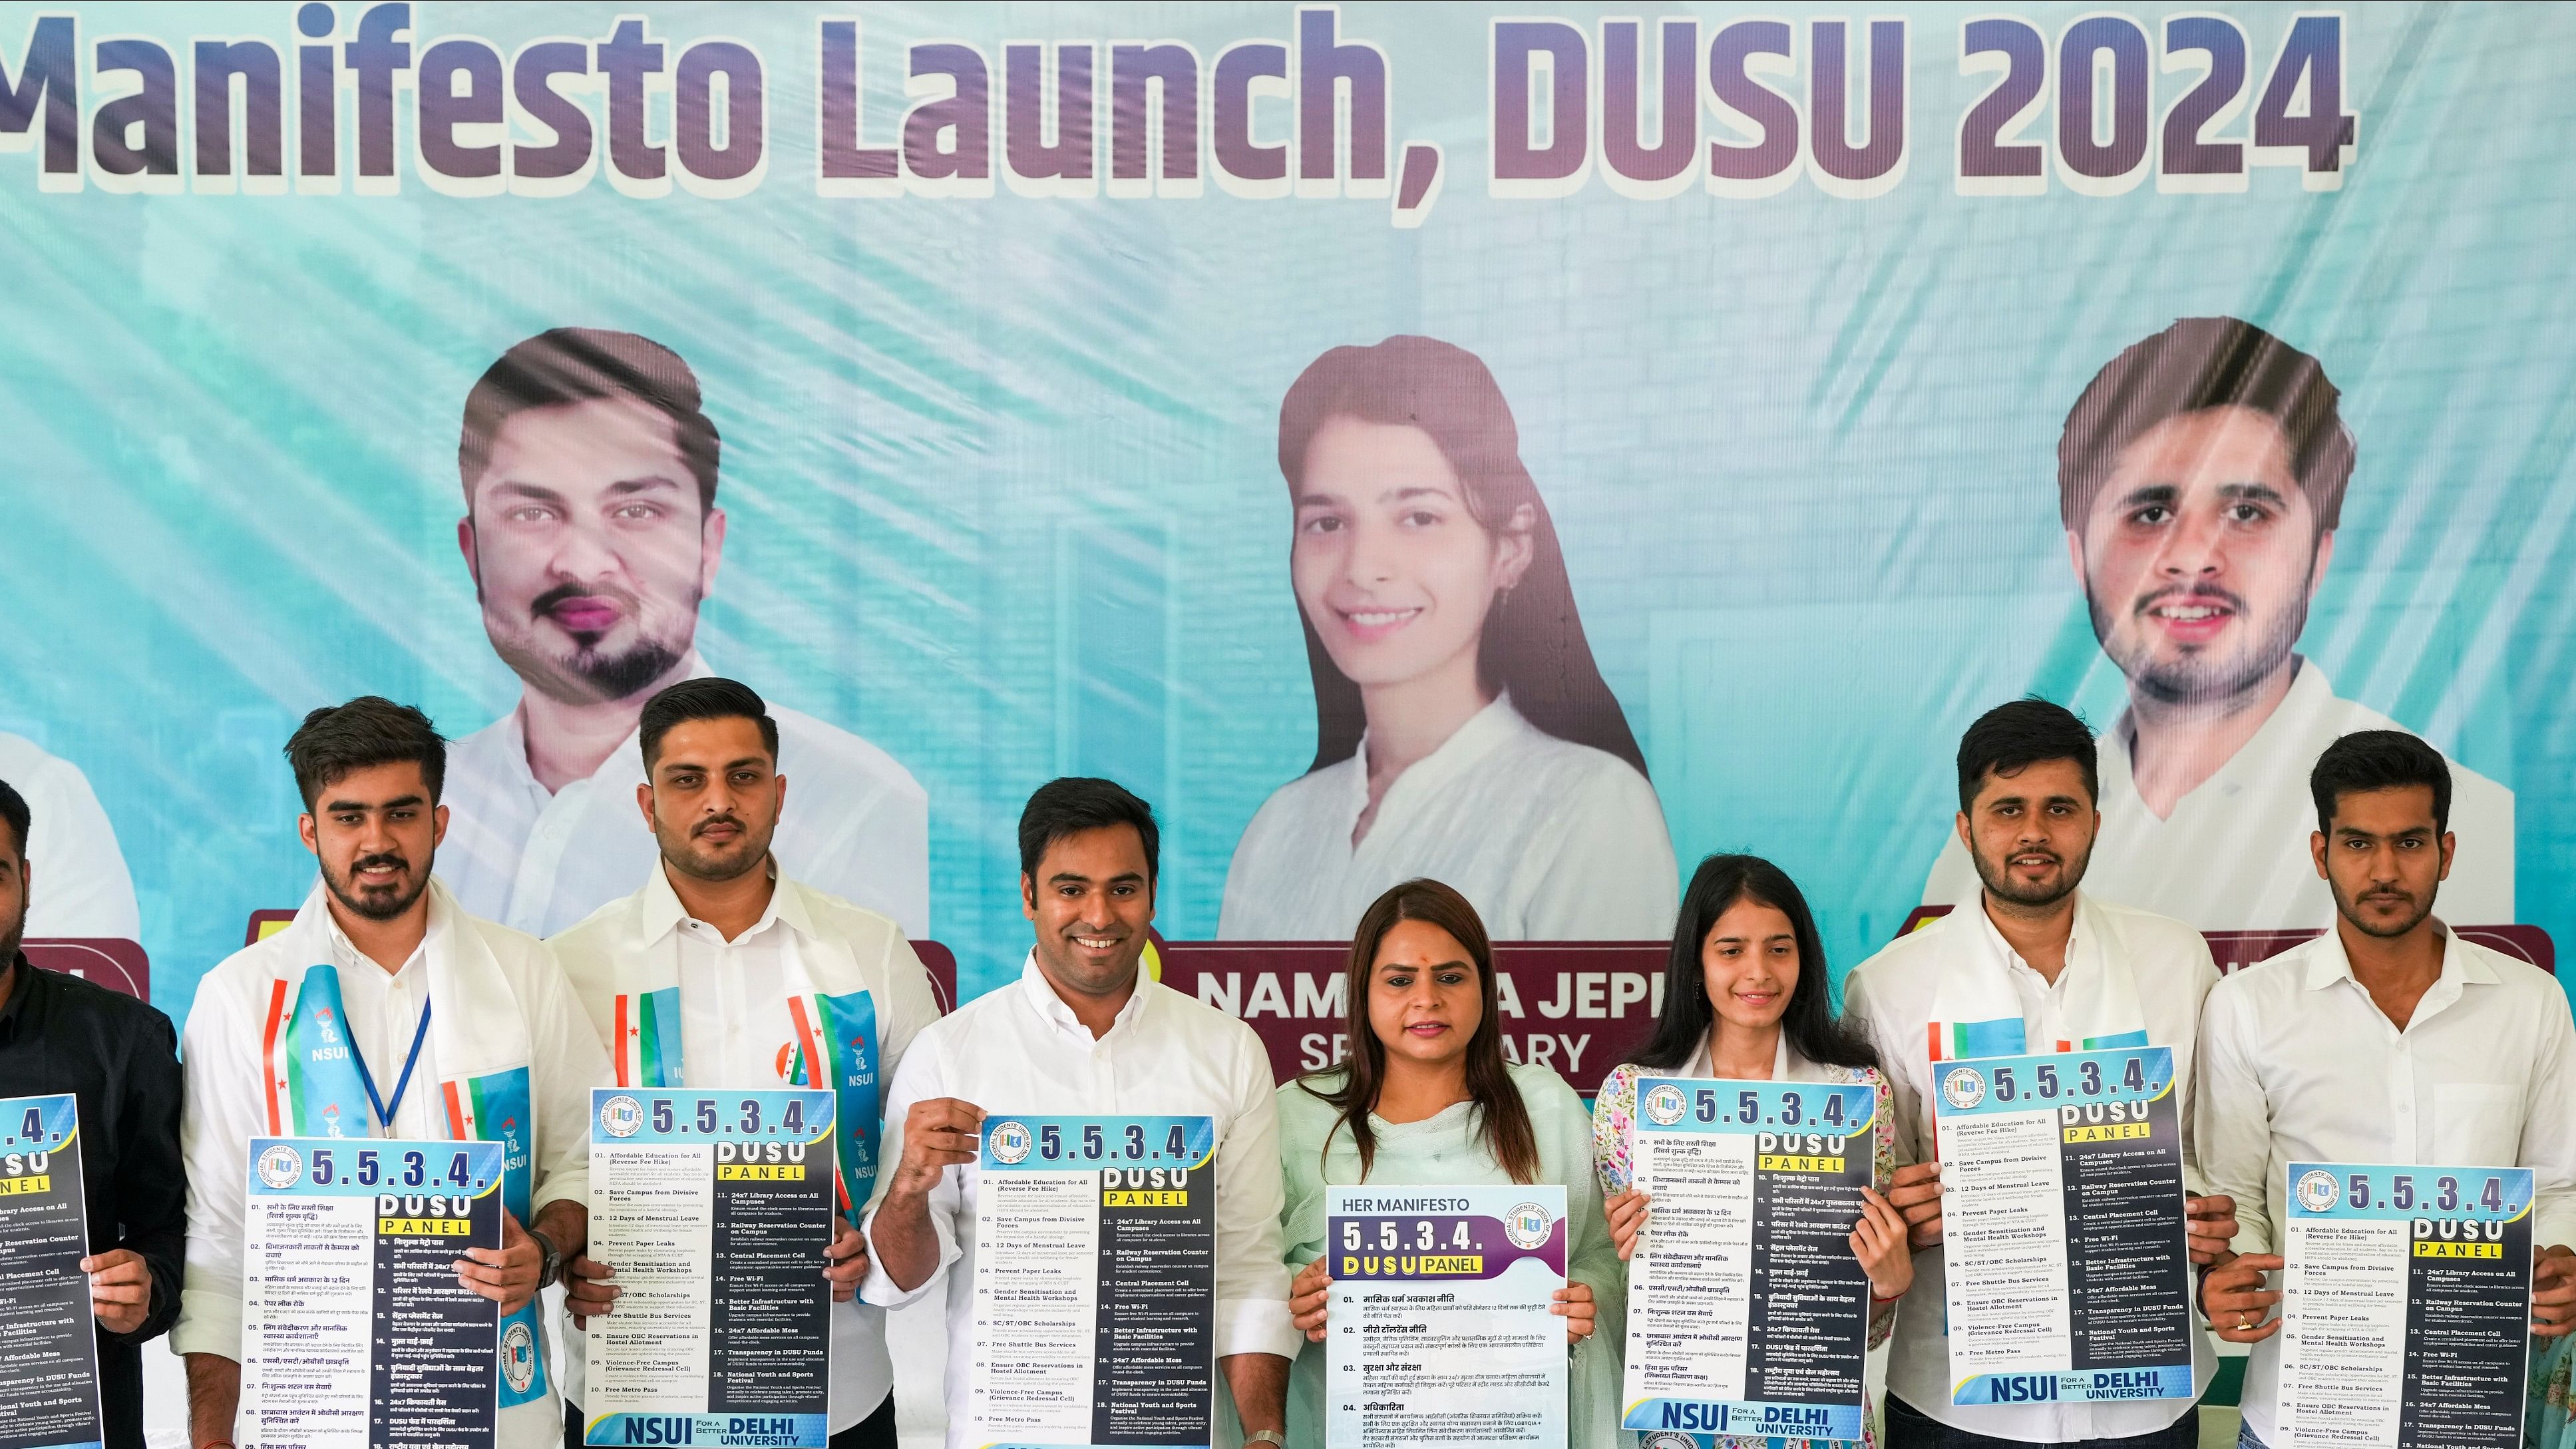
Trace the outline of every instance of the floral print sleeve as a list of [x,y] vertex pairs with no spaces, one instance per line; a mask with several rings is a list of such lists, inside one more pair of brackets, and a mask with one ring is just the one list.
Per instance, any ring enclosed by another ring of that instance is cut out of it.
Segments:
[[1595,1168],[1604,1197],[1623,1191],[1632,1184],[1631,1133],[1639,1068],[1632,1064],[1622,1064],[1614,1069],[1597,1094],[1593,1110]]

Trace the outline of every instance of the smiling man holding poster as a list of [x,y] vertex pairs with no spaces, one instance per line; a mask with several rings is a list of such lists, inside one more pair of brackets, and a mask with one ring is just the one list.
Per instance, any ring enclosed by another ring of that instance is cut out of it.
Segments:
[[[535,1296],[585,1244],[589,1091],[607,1080],[607,1060],[551,954],[541,942],[465,914],[431,873],[448,814],[440,804],[445,745],[420,711],[369,695],[309,714],[286,748],[304,804],[300,835],[322,875],[290,926],[226,958],[202,982],[184,1035],[187,1096],[182,1130],[189,1182],[187,1270],[173,1346],[187,1358],[192,1442],[200,1449],[265,1440],[245,1366],[246,1310],[262,1310],[263,1286],[249,1277],[248,1144],[256,1137],[446,1140],[498,1143],[503,1164],[501,1246],[466,1248],[454,1270],[465,1287],[499,1305],[497,1449],[554,1449],[561,1419]],[[302,1291],[264,1305],[269,1313],[348,1314],[354,1307]],[[347,1364],[355,1401],[330,1406],[342,1422],[369,1423],[368,1375]]]
[[[2133,1387],[2116,1382],[2080,1396],[2063,1390],[2072,1373],[2018,1374],[1993,1394],[1955,1369],[1948,1249],[1944,1227],[1945,1170],[1935,1160],[1935,1104],[1953,1062],[2135,1047],[2169,1050],[2164,1086],[2187,1092],[2200,1003],[2218,976],[2204,937],[2182,922],[2109,904],[2081,890],[2100,826],[2093,736],[2063,707],[2029,698],[1994,708],[1971,725],[1959,744],[1957,832],[1983,883],[1977,901],[1900,939],[1854,970],[1845,987],[1845,1017],[1864,1022],[1892,1087],[1899,1166],[1888,1198],[1909,1221],[1917,1279],[1891,1339],[1886,1408],[1889,1449],[1988,1449],[1995,1445],[2118,1445],[2128,1449],[2197,1449],[2196,1399],[2215,1368],[2215,1351],[2204,1329],[2169,1322],[2188,1290],[2181,1263],[2163,1261],[2184,1244],[2195,1263],[2215,1257],[2235,1229],[2228,1199],[2190,1196],[2172,1206],[2189,1226],[2128,1206],[2125,1226],[2089,1236],[2111,1244],[2130,1267],[2108,1283],[2082,1271],[2063,1248],[2030,1292],[1994,1296],[2006,1308],[2050,1295],[2065,1305],[2039,1316],[2062,1327],[2027,1344],[2026,1362],[2057,1356],[2069,1370],[2083,1364],[2083,1333],[2062,1326],[2089,1311],[2097,1323],[2158,1316],[2188,1364],[2192,1397],[2129,1397]],[[2188,1099],[2177,1104],[2173,1136],[2188,1125]],[[2081,1186],[2070,1173],[2066,1196],[2071,1214]],[[2042,1402],[2004,1401],[2023,1390]],[[2177,1146],[2191,1184],[2187,1143]],[[2062,1171],[2052,1152],[2040,1170]]]
[[863,1295],[889,1307],[918,1298],[944,1266],[950,1343],[946,1395],[949,1449],[992,1443],[1209,1445],[1215,1442],[1214,1376],[1220,1369],[1248,1438],[1282,1444],[1288,1367],[1303,1341],[1291,1322],[1279,1224],[1284,1195],[1272,1074],[1261,1042],[1243,1023],[1153,981],[1139,966],[1153,916],[1159,831],[1146,803],[1106,779],[1056,779],[1033,794],[1019,822],[1022,903],[1037,938],[1019,980],[973,1001],[920,1033],[887,1095],[885,1153],[895,1165],[880,1176],[866,1228],[874,1257]]

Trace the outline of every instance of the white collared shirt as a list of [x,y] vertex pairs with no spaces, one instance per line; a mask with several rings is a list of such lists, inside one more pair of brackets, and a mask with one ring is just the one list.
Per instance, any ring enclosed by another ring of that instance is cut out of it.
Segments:
[[[861,1291],[870,1302],[897,1307],[929,1292],[938,1274],[907,1293],[891,1280],[874,1253],[873,1225],[902,1149],[902,1127],[911,1103],[949,1096],[998,1114],[1212,1116],[1216,1130],[1215,1356],[1265,1352],[1293,1361],[1304,1341],[1290,1321],[1280,1227],[1284,1196],[1272,1073],[1264,1047],[1245,1024],[1149,979],[1141,979],[1107,1034],[1095,1040],[1049,984],[1031,955],[1018,982],[983,995],[921,1032],[888,1093],[878,1194],[868,1213],[873,1265]],[[951,1166],[928,1200],[945,1270],[949,1349],[945,1394],[949,1449],[968,1449],[978,1169]]]
[[[332,964],[338,969],[346,1034],[390,1101],[430,998],[431,963],[445,954],[448,933],[478,931],[521,1008],[530,1049],[532,1216],[557,1200],[587,1201],[589,1093],[609,1080],[605,1055],[545,944],[513,931],[451,912],[431,893],[429,933],[397,972],[389,973],[357,950],[333,920],[329,930]],[[262,1034],[272,975],[271,942],[245,947],[218,965],[201,982],[185,1029],[182,1151],[188,1174],[188,1236],[181,1314],[171,1333],[172,1351],[241,1359],[247,1142],[267,1133]],[[420,1035],[421,1051],[384,1136],[445,1140],[450,1135],[441,1091],[436,1029]],[[499,1411],[499,1449],[547,1449],[562,1442],[562,1415],[551,1378],[546,1398]]]
[[1367,805],[1367,741],[1349,758],[1292,780],[1274,791],[1241,835],[1226,879],[1218,935],[1225,940],[1347,940],[1365,909],[1386,889],[1424,875],[1453,886],[1472,903],[1494,940],[1644,940],[1668,936],[1679,898],[1675,858],[1658,799],[1647,778],[1615,755],[1548,735],[1521,716],[1502,695],[1390,783],[1366,834],[1354,848],[1351,831]]
[[[2310,842],[2317,818],[2307,781],[2320,754],[2345,733],[2400,727],[2362,704],[2335,697],[2330,682],[2313,662],[2300,659],[2287,695],[2251,738],[2213,776],[2177,802],[2169,818],[2158,818],[2139,795],[2132,770],[2136,723],[2126,710],[2101,743],[2098,762],[2102,822],[2085,886],[2100,897],[2186,921],[2204,930],[2324,929],[2335,919],[2331,895],[2314,868]],[[2514,924],[2514,793],[2451,759],[2452,797],[2448,824],[2459,842],[2453,877],[2443,896],[2446,917],[2468,925]],[[1954,830],[1950,832],[1922,890],[1925,903],[1962,905],[1978,897],[1982,885]]]
[[[2200,933],[2179,921],[2109,904],[2092,896],[2089,882],[2077,898],[2076,917],[2058,980],[2051,984],[2011,950],[1979,901],[1895,941],[1853,971],[1844,985],[1844,1015],[1862,1026],[1879,1052],[1893,1097],[1897,1163],[1903,1165],[1933,1160],[1933,1068],[1927,1031],[1944,973],[2004,963],[2021,1004],[2025,1040],[2036,1053],[2078,1036],[2064,1010],[2070,981],[2108,953],[2127,961],[2150,1043],[2172,1048],[2187,1185],[2197,1194],[2191,1091],[2200,1005],[2218,979],[2211,952]],[[1939,1423],[1977,1434],[2042,1445],[2156,1433],[2192,1407],[2178,1400],[1998,1406],[1954,1406],[1946,1334],[1944,1248],[1938,1245],[1914,1254],[1915,1281],[1902,1300],[1890,1349],[1888,1391]],[[2205,1388],[2215,1367],[2215,1346],[2196,1316],[2192,1334],[2195,1383]]]
[[[645,778],[638,734],[631,733],[592,775],[549,794],[529,770],[522,709],[514,708],[500,720],[450,744],[442,799],[451,812],[449,832],[440,849],[441,875],[467,910],[536,935],[550,937],[624,895],[659,861],[658,846],[634,799]],[[768,707],[780,733],[778,768],[789,784],[772,849],[784,870],[826,892],[890,916],[916,938],[928,933],[929,903],[927,793],[892,756],[859,736],[773,703]],[[709,672],[693,657],[692,678]]]
[[[2401,1031],[2354,978],[2339,931],[2332,932],[2228,977],[2207,1000],[2197,1103],[2199,1158],[2211,1191],[2234,1197],[2240,1228],[2232,1246],[2240,1254],[2277,1253],[2285,1240],[2285,1165],[2294,1161],[2532,1168],[2535,1188],[2533,1240],[2536,1245],[2576,1245],[2576,1027],[2560,984],[2539,969],[2445,932],[2441,972]],[[2273,1443],[2280,1334],[2253,1344],[2242,1399],[2245,1418],[2258,1435]]]
[[[899,927],[888,918],[778,877],[759,921],[730,942],[710,924],[691,918],[658,862],[637,897],[612,903],[551,943],[603,1046],[611,1047],[619,961],[650,950],[676,949],[681,1008],[683,1080],[690,1087],[776,1089],[792,1086],[786,948],[791,933],[804,957],[845,944],[876,1009],[879,1083],[888,1083],[914,1037],[940,1015],[928,976]],[[830,1429],[836,1433],[863,1420],[883,1402],[893,1385],[881,1308],[855,1300],[834,1305]],[[574,1329],[564,1352],[567,1398],[583,1401],[584,1343]]]
[[14,787],[27,802],[31,817],[24,854],[30,869],[30,891],[25,931],[26,937],[140,939],[139,913],[134,888],[111,823],[79,767],[17,735],[0,731],[0,780]]

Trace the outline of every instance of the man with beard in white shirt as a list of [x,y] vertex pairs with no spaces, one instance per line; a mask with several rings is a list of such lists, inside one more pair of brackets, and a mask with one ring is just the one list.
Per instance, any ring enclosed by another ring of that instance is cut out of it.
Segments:
[[[635,798],[661,855],[641,891],[606,906],[550,942],[613,1059],[618,1087],[769,1089],[826,1086],[836,1094],[840,1195],[846,1217],[819,1270],[833,1283],[830,1412],[831,1449],[892,1449],[897,1440],[883,1309],[853,1301],[867,1263],[863,1240],[849,1223],[870,1197],[878,1168],[880,1085],[899,1064],[913,1036],[939,1016],[928,975],[894,921],[802,884],[780,871],[770,846],[787,805],[788,781],[777,769],[778,730],[759,695],[731,679],[699,678],[672,685],[645,703],[638,729],[646,777]],[[584,1256],[570,1264],[567,1304],[577,1323],[616,1310],[615,1267]],[[566,1449],[582,1444],[583,1344],[566,1344]]]
[[228,957],[202,980],[185,1030],[182,1147],[188,1181],[187,1241],[181,1307],[171,1346],[186,1358],[194,1449],[230,1449],[236,1434],[244,1334],[248,1141],[261,1135],[494,1141],[505,1148],[503,1247],[465,1249],[457,1273],[466,1289],[499,1303],[497,1449],[557,1449],[561,1420],[537,1295],[586,1244],[589,1094],[608,1077],[598,1042],[545,944],[465,913],[432,873],[448,813],[440,803],[445,745],[420,710],[367,696],[311,712],[286,747],[305,808],[298,827],[322,877],[290,925]]
[[862,1291],[869,1301],[894,1306],[921,1296],[944,1267],[950,1349],[945,1393],[948,1449],[969,1449],[980,1128],[987,1111],[1073,1115],[1209,1116],[1215,1120],[1214,1355],[1248,1440],[1283,1445],[1289,1364],[1304,1341],[1289,1317],[1279,1218],[1284,1200],[1271,1067],[1259,1040],[1242,1022],[1152,980],[1139,967],[1153,915],[1159,832],[1146,803],[1106,779],[1054,780],[1033,794],[1020,820],[1021,895],[1036,938],[1019,979],[960,1008],[917,1036],[887,1095],[885,1154],[895,1165],[880,1176],[866,1225],[873,1261]]
[[2343,737],[2321,754],[2309,778],[2318,829],[2309,837],[2314,871],[2329,885],[2339,918],[2330,932],[2232,976],[2207,998],[2197,1099],[2198,1151],[2212,1187],[2246,1204],[2229,1258],[2203,1279],[2202,1305],[2223,1338],[2253,1344],[2242,1398],[2247,1449],[2286,1442],[2278,1411],[2280,1274],[2286,1237],[2285,1167],[2290,1161],[2526,1167],[2534,1171],[2532,1333],[2553,1340],[2576,1329],[2576,1026],[2558,982],[2535,967],[2455,936],[2432,912],[2456,868],[2449,770],[2436,750],[2403,731],[2371,731]]
[[[1886,1449],[1988,1449],[2017,1445],[2078,1445],[2125,1449],[2198,1449],[2197,1403],[2166,1400],[1956,1406],[1947,1340],[1940,1170],[1934,1159],[1934,1073],[1955,1059],[2151,1045],[2172,1049],[2176,1090],[2188,1091],[2201,1002],[2218,976],[2201,933],[2180,921],[2114,905],[2083,889],[2100,829],[2095,741],[2080,719],[2056,704],[2028,698],[1992,709],[1965,732],[1956,757],[1960,805],[1954,828],[1983,882],[1976,901],[1896,941],[1855,969],[1845,984],[1844,1016],[1862,1025],[1878,1051],[1894,1097],[1897,1168],[1887,1197],[1908,1221],[1917,1275],[1890,1342]],[[2194,1264],[2213,1262],[2235,1232],[2233,1201],[2199,1194],[2188,1099],[2180,1103],[2186,1185],[2186,1231]],[[2215,1347],[2197,1324],[2191,1330],[2194,1384],[2204,1390],[2215,1367]]]
[[[2101,895],[2213,930],[2324,928],[2335,912],[2308,859],[2307,767],[2331,741],[2350,732],[2393,728],[2387,716],[2337,695],[2317,665],[2294,651],[2330,562],[2357,447],[2339,415],[2339,393],[2316,359],[2245,321],[2188,317],[2123,351],[2092,380],[2067,416],[2058,451],[2060,505],[2070,558],[2103,651],[2126,675],[2130,702],[2100,750],[2102,860],[2091,884]],[[2503,785],[2452,763],[2454,817],[2469,857],[2448,905],[2462,925],[2514,922],[2514,796]],[[1925,903],[1964,905],[1982,888],[1964,845],[1946,843],[1923,889]]]
[[[722,444],[690,367],[670,349],[630,333],[561,327],[515,345],[489,368],[468,394],[457,461],[468,507],[457,534],[494,650],[524,682],[517,707],[454,745],[449,800],[454,816],[441,874],[467,908],[533,934],[549,937],[632,889],[657,861],[650,833],[635,830],[629,795],[644,779],[636,727],[644,700],[679,680],[713,673],[694,651],[699,606],[714,587],[728,524],[716,501]],[[798,779],[801,808],[774,841],[779,862],[801,880],[890,917],[915,936],[928,930],[927,794],[892,756],[865,740],[808,715],[776,708],[780,770]]]

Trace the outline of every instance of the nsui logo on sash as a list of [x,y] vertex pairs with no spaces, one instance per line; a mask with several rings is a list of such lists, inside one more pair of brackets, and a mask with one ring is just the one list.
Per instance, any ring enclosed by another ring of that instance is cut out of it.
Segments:
[[257,1163],[257,1173],[262,1183],[273,1190],[283,1190],[293,1186],[302,1179],[304,1167],[301,1155],[295,1148],[279,1143],[261,1153]]
[[527,1322],[516,1320],[506,1323],[502,1331],[500,1347],[500,1363],[502,1372],[514,1393],[526,1393],[534,1383],[536,1371],[536,1349],[533,1331]]
[[1029,1157],[1033,1144],[1032,1136],[1025,1124],[1015,1121],[1006,1121],[991,1129],[988,1140],[993,1157],[1004,1164],[1016,1164]]

